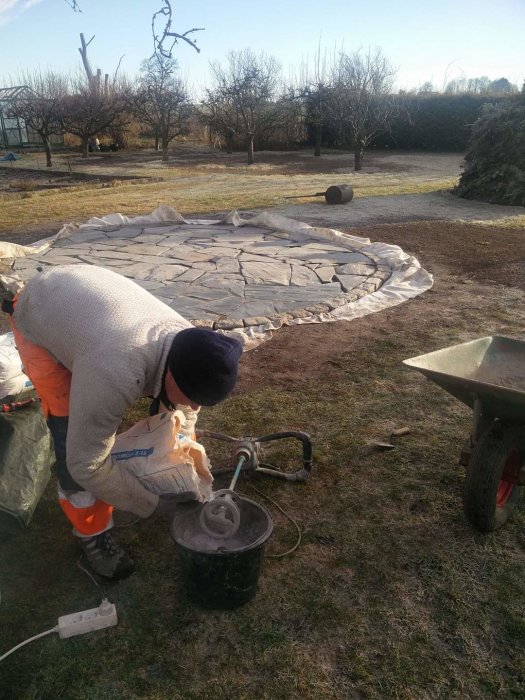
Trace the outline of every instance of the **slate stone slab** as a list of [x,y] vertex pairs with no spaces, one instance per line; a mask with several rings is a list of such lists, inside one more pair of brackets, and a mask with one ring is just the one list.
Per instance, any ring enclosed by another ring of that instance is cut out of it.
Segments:
[[367,276],[357,275],[341,275],[337,274],[336,279],[340,281],[343,291],[348,292],[361,285],[367,280]]
[[319,278],[314,271],[305,266],[291,264],[291,277],[290,284],[293,286],[307,286],[319,284]]
[[135,241],[142,243],[149,243],[156,244],[162,241],[166,238],[166,233],[162,234],[158,233],[149,233],[143,232],[135,237]]
[[160,264],[153,269],[149,276],[150,279],[165,282],[176,279],[180,275],[187,271],[188,267],[176,264]]
[[217,272],[221,274],[238,273],[240,270],[240,264],[238,258],[231,256],[233,257],[219,258],[214,261],[216,265]]
[[363,275],[367,276],[375,272],[376,268],[374,263],[367,264],[357,263],[346,263],[348,264],[340,265],[336,266],[336,270],[337,274],[348,275]]
[[256,262],[240,260],[241,270],[248,284],[257,284],[261,285],[270,284],[280,284],[284,286],[289,284],[291,277],[291,266],[285,263],[276,262]]
[[41,268],[57,265],[86,263],[99,265],[129,277],[187,318],[205,327],[226,328],[267,323],[269,319],[286,322],[294,318],[306,318],[313,313],[320,314],[361,297],[379,288],[392,271],[384,259],[352,249],[350,241],[327,241],[306,229],[290,235],[282,231],[250,226],[235,227],[222,223],[212,224],[200,223],[162,224],[144,227],[139,225],[107,226],[103,230],[81,229],[55,242],[51,249],[37,256],[15,259],[13,269],[25,279],[30,279]]
[[331,266],[315,266],[315,273],[323,283],[331,282],[333,280],[335,273],[335,267]]
[[98,230],[81,230],[70,234],[67,239],[69,243],[74,242],[83,242],[83,243],[91,241],[100,240],[107,238],[106,234]]
[[163,250],[159,246],[152,244],[137,242],[133,242],[135,243],[125,245],[119,248],[120,252],[124,252],[132,256],[146,255],[155,257],[163,254]]
[[212,278],[208,278],[201,282],[201,286],[213,289],[217,289],[227,291],[231,296],[245,299],[244,295],[246,284],[243,279],[242,281],[226,280],[218,276]]

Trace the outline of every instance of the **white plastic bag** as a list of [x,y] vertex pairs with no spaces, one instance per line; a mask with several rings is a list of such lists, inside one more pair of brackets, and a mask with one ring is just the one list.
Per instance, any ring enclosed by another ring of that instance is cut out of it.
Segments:
[[24,390],[32,387],[32,384],[28,377],[24,374],[21,360],[18,351],[16,347],[13,332],[0,335],[0,400],[9,395],[14,396]]
[[211,485],[213,480],[208,459],[203,446],[181,434],[181,429],[186,419],[181,411],[171,411],[150,417],[139,422],[127,431],[117,436],[111,452],[112,459],[121,468],[125,468],[138,478],[147,489],[157,494],[191,492],[196,500],[204,502],[211,498]]

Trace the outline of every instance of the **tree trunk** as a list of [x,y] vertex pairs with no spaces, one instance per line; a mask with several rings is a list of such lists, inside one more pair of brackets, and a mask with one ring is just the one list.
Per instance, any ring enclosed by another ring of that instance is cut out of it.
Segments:
[[322,129],[322,125],[318,123],[315,127],[315,145],[314,156],[320,157],[321,153],[321,145]]
[[45,135],[41,135],[42,141],[44,146],[46,157],[46,167],[52,167],[52,158],[51,145],[50,141],[49,136]]
[[253,164],[254,162],[254,138],[253,134],[249,134],[251,135],[248,135],[247,144],[247,148],[248,164]]
[[227,154],[231,154],[233,151],[233,143],[235,135],[235,132],[233,128],[229,127],[228,127],[226,131],[226,150]]
[[110,132],[113,143],[117,144],[119,148],[127,148],[128,144],[128,137],[127,133],[125,129],[118,126],[112,128]]
[[94,38],[94,36],[86,43],[84,35],[82,32],[80,36],[82,46],[79,49],[86,74],[90,87],[93,88],[94,78],[90,64],[87,55],[87,48],[88,46]]
[[159,151],[160,149],[160,140],[159,136],[155,136],[155,151]]
[[167,162],[169,160],[168,151],[169,142],[168,139],[163,137],[162,140],[162,160],[163,162]]
[[356,147],[354,152],[355,170],[356,171],[358,171],[362,169],[362,164],[364,153],[364,148],[362,147]]
[[88,158],[89,144],[89,140],[90,138],[91,137],[87,136],[82,138],[82,157],[84,158]]

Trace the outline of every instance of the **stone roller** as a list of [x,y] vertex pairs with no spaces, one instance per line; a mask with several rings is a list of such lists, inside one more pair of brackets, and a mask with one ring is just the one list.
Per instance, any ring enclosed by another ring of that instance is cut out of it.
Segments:
[[329,187],[326,191],[305,195],[286,196],[283,198],[287,199],[311,197],[319,197],[324,196],[327,203],[330,204],[343,204],[351,201],[353,197],[353,188],[347,184],[343,184],[339,185],[334,185]]

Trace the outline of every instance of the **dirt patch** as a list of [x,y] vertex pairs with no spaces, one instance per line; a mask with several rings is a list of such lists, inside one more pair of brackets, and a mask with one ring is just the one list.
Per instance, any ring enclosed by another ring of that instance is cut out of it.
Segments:
[[79,180],[72,176],[43,173],[36,171],[25,171],[20,169],[14,170],[4,170],[1,172],[0,185],[0,192],[5,193],[37,191],[52,189],[61,189],[65,187],[70,187],[79,184]]
[[[423,222],[400,225],[373,226],[359,231],[359,235],[364,235],[372,240],[399,245],[404,251],[414,255],[427,270],[436,275],[446,271],[464,280],[471,280],[483,284],[496,284],[525,290],[525,241],[522,229],[511,229],[442,221],[438,223],[432,222]],[[353,229],[342,229],[349,233],[353,233]]]
[[[270,341],[244,357],[241,385],[246,388],[254,384],[264,385],[266,378],[261,372],[261,366],[272,368],[272,383],[281,385],[283,390],[301,384],[305,376],[322,378],[336,375],[343,359],[352,353],[360,363],[366,362],[378,340],[409,334],[412,342],[419,346],[422,352],[438,347],[428,347],[430,329],[452,327],[467,316],[471,318],[471,327],[465,330],[468,337],[500,333],[522,337],[525,330],[525,313],[522,305],[525,298],[525,243],[523,232],[465,224],[424,222],[407,225],[381,226],[360,230],[360,234],[372,239],[399,245],[407,252],[416,255],[423,266],[434,274],[435,284],[431,290],[397,307],[348,322],[289,327],[279,330]],[[495,320],[493,315],[495,300],[505,303],[506,313],[504,320]]]
[[[255,163],[248,165],[246,152],[238,151],[231,153],[203,144],[189,143],[177,143],[171,148],[168,162],[162,161],[162,153],[153,149],[123,150],[113,153],[99,153],[83,158],[77,153],[65,152],[55,154],[53,158],[54,168],[64,171],[71,169],[76,173],[98,173],[121,172],[131,169],[151,168],[159,171],[159,175],[169,177],[170,168],[196,168],[211,172],[233,172],[246,169],[254,175],[305,175],[334,174],[344,179],[355,175],[353,153],[335,150],[324,150],[319,157],[314,156],[312,149],[288,151],[255,151]],[[402,173],[412,176],[433,177],[457,177],[461,171],[462,153],[433,154],[413,152],[392,151],[386,150],[371,150],[367,152],[359,175],[371,175],[396,176]],[[13,166],[14,170],[24,167],[39,167],[36,154],[24,153],[21,160]]]
[[136,176],[121,175],[117,178],[111,175],[86,173],[60,173],[52,170],[44,171],[28,168],[17,168],[9,169],[0,167],[0,193],[18,193],[49,190],[57,190],[85,185],[96,185],[101,183],[106,185],[117,186],[121,181],[150,182],[155,180],[151,178],[140,178]]
[[[339,174],[356,174],[353,165],[353,157],[350,153],[334,152],[323,153],[320,157],[316,157],[310,152],[279,152],[265,151],[256,153],[256,162],[250,165],[247,164],[246,154],[238,152],[230,154],[220,151],[214,151],[205,153],[197,153],[189,158],[192,165],[209,170],[234,170],[248,167],[250,171],[259,174],[292,175],[317,175],[322,173]],[[375,152],[371,152],[367,155],[366,163],[359,174],[380,173],[387,175],[405,172],[416,172],[420,169],[417,163],[418,157],[400,154],[393,158],[387,154]],[[179,165],[188,161],[187,155],[179,158],[175,156],[170,163]],[[444,170],[450,173],[450,160]],[[460,156],[456,156],[459,168]]]

